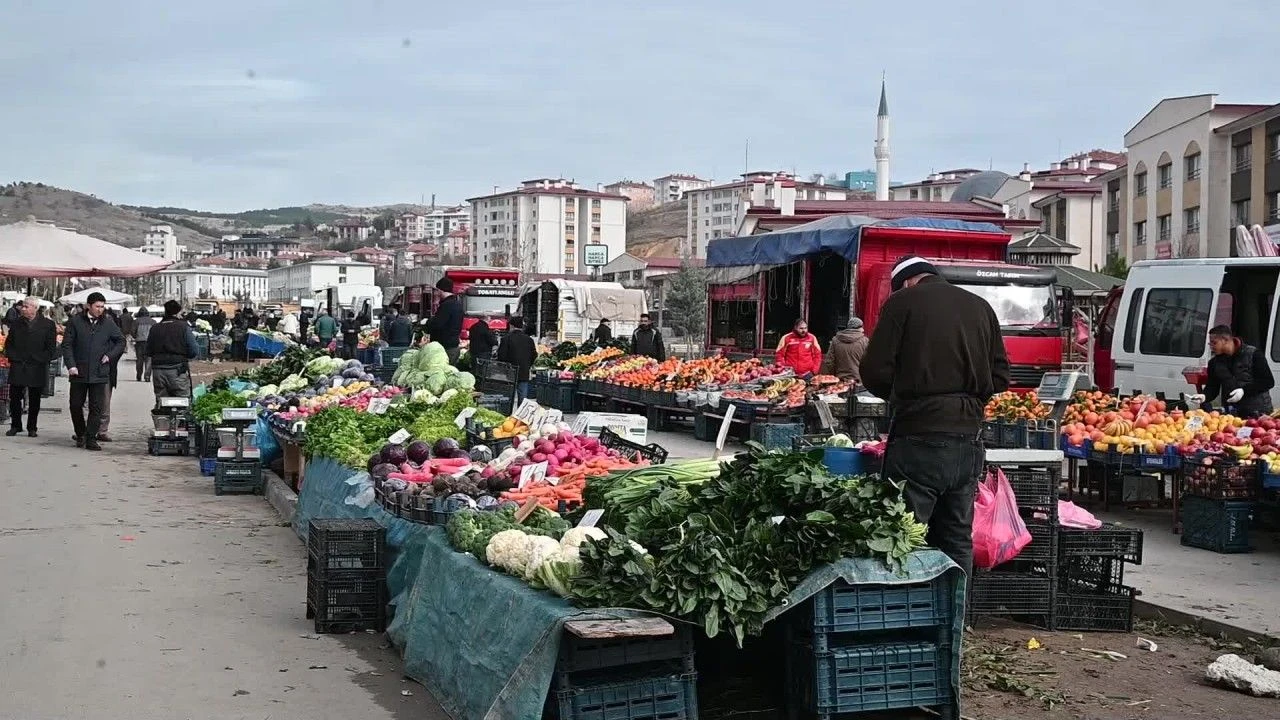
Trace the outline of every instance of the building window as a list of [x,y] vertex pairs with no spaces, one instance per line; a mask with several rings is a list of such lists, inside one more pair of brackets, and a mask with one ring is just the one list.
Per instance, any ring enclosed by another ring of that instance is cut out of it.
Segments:
[[1146,231],[1147,221],[1139,221],[1134,224],[1134,246],[1146,245]]
[[1195,153],[1184,158],[1184,162],[1185,180],[1189,181],[1199,179],[1201,172],[1201,153]]
[[1245,199],[1232,203],[1232,225],[1248,225],[1250,213],[1250,199]]
[[1266,140],[1267,154],[1267,162],[1280,161],[1280,132],[1268,135]]
[[1108,210],[1114,212],[1119,210],[1119,193],[1118,189],[1108,189]]
[[1234,146],[1232,150],[1232,159],[1233,171],[1238,172],[1251,169],[1251,154],[1252,143],[1245,143],[1245,144]]
[[1164,164],[1157,167],[1158,175],[1158,189],[1169,189],[1172,185],[1172,164]]
[[1271,223],[1280,220],[1280,192],[1268,194],[1266,199],[1267,203],[1267,213],[1266,222]]
[[1141,354],[1199,358],[1204,351],[1213,300],[1213,291],[1208,289],[1155,289],[1148,293],[1139,347]]
[[1162,242],[1169,242],[1172,237],[1172,232],[1171,215],[1166,214],[1157,217],[1158,225],[1159,240]]
[[1147,172],[1135,173],[1134,179],[1135,189],[1134,193],[1135,197],[1145,196],[1147,192]]
[[919,190],[914,188],[910,190],[910,200],[919,200]]
[[1195,207],[1184,209],[1184,223],[1185,233],[1190,234],[1196,234],[1200,232],[1200,207]]
[[1107,252],[1108,256],[1119,256],[1119,232],[1113,232],[1107,234]]

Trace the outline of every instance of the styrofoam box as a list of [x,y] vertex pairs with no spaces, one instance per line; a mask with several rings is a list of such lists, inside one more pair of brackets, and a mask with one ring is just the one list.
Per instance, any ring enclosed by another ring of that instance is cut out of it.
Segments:
[[603,428],[608,427],[626,439],[643,444],[647,443],[647,417],[640,415],[616,413],[584,412],[578,414],[572,427],[578,434],[598,437]]

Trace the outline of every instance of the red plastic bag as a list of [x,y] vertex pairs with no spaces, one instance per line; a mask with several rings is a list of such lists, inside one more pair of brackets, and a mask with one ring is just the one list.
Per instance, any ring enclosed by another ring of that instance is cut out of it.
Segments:
[[976,568],[988,569],[1013,559],[1033,540],[1019,513],[1013,491],[1002,470],[997,467],[989,467],[984,481],[978,485],[975,501],[972,538],[973,542],[974,564]]

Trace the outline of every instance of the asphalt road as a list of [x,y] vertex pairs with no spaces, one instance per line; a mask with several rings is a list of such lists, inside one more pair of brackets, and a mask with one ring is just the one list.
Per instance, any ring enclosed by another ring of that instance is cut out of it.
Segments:
[[126,359],[113,405],[113,441],[99,454],[74,448],[66,405],[66,377],[58,379],[57,396],[47,402],[63,412],[41,412],[39,438],[0,437],[0,718],[114,718],[305,719],[347,717],[366,719],[431,720],[446,718],[424,688],[402,677],[400,660],[383,635],[316,635],[305,615],[305,549],[261,496],[213,496],[211,478],[200,478],[194,458],[149,458],[144,450],[152,399],[148,385],[133,382],[132,362]]

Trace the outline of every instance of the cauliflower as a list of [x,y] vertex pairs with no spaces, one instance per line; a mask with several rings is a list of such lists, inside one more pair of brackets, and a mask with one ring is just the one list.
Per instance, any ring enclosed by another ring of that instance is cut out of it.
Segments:
[[528,540],[530,536],[518,529],[509,529],[496,533],[490,540],[486,548],[486,558],[489,563],[514,575],[522,576],[528,563],[531,547]]
[[560,543],[553,538],[542,536],[529,536],[529,548],[528,561],[523,573],[525,581],[534,581],[538,576],[539,570],[544,562],[555,558],[561,551]]
[[579,546],[587,539],[596,540],[603,540],[608,538],[607,534],[602,530],[596,527],[583,527],[579,526],[570,529],[565,533],[560,542],[562,549],[572,549],[576,552]]

